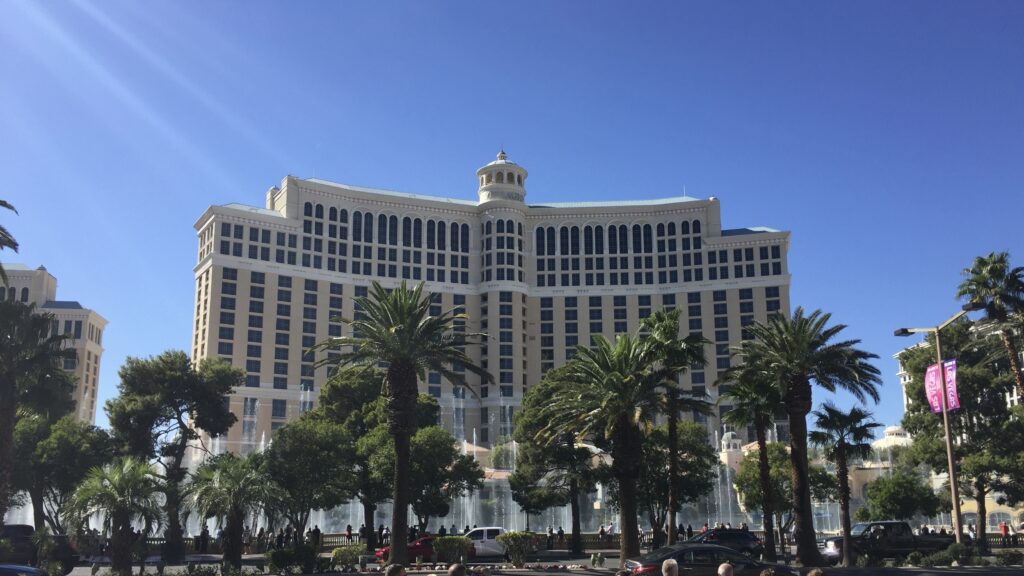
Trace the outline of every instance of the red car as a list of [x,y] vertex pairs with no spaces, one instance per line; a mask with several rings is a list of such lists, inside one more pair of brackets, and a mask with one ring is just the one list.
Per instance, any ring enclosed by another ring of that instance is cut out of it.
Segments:
[[[418,539],[407,545],[407,557],[410,561],[414,561],[418,558],[422,558],[423,562],[431,562],[433,559],[433,545],[432,547],[433,536],[427,536]],[[375,550],[375,554],[378,560],[382,562],[386,561],[390,551],[390,546]]]

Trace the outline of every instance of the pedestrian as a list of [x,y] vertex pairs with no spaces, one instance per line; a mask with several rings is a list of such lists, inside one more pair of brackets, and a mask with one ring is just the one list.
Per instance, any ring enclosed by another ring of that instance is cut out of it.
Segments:
[[318,525],[315,525],[313,531],[312,530],[313,541],[312,543],[318,554],[321,544],[321,531]]
[[388,566],[384,572],[385,576],[406,576],[407,574],[406,570],[404,566],[396,563]]
[[447,530],[443,522],[439,529],[438,534],[439,537],[445,537],[447,534]]
[[458,534],[456,525],[453,523],[450,530],[449,534],[452,536],[457,536]]
[[1009,543],[1009,526],[1007,522],[1003,521],[998,524],[1001,537],[1001,543],[1003,547],[1008,547]]
[[546,547],[549,550],[553,549],[554,539],[554,532],[553,527],[549,525],[547,530]]
[[702,527],[701,532],[702,534],[707,532],[709,530],[709,526],[708,522],[705,522]]
[[280,550],[284,548],[285,540],[285,533],[284,529],[279,529],[276,539],[276,549]]
[[414,542],[417,538],[417,526],[410,526],[408,532],[408,542],[410,543]]
[[353,539],[353,529],[351,524],[346,525],[346,533],[347,543],[351,544]]
[[565,533],[562,526],[559,526],[558,529],[557,534],[558,538],[558,542],[560,546],[565,543],[564,542],[565,538]]
[[600,527],[598,534],[599,538],[599,541],[603,544],[605,541],[606,537],[606,533],[605,526],[602,524]]
[[717,572],[718,576],[734,576],[734,570],[733,566],[729,563],[722,563],[719,567]]
[[466,568],[463,564],[459,563],[455,563],[448,567],[447,576],[467,576]]
[[390,543],[390,538],[391,532],[389,527],[385,526],[383,530],[383,541],[389,543]]
[[685,534],[686,532],[686,536],[687,540],[691,539],[693,536],[693,531],[692,526],[691,524],[687,524]]
[[463,534],[464,535],[469,533],[470,531],[470,526],[467,524],[464,529]]
[[678,564],[676,560],[672,559],[666,559],[662,564],[661,572],[663,576],[678,576],[679,570]]

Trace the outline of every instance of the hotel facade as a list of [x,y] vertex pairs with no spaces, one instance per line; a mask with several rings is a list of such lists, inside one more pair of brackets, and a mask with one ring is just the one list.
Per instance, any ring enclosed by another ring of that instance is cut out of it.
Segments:
[[[355,301],[374,281],[391,288],[404,281],[424,284],[435,300],[435,311],[461,307],[469,317],[456,328],[489,335],[482,346],[467,346],[467,354],[493,375],[491,383],[465,372],[476,396],[430,372],[419,388],[439,400],[442,424],[456,437],[486,447],[511,434],[513,421],[524,394],[549,370],[563,364],[594,337],[636,332],[642,319],[657,309],[681,310],[681,334],[698,333],[708,339],[706,367],[685,373],[684,388],[716,400],[724,387],[714,386],[718,373],[730,366],[729,348],[742,342],[749,324],[789,310],[788,233],[766,228],[721,229],[720,200],[683,197],[654,200],[526,204],[526,170],[502,154],[477,171],[478,201],[421,196],[289,176],[267,192],[265,208],[236,204],[210,207],[195,223],[198,239],[192,358],[224,357],[246,372],[246,380],[229,399],[238,421],[226,436],[211,440],[216,451],[248,452],[268,443],[274,430],[313,407],[328,374],[306,350],[328,337],[350,335],[348,326],[336,319],[358,316]],[[729,409],[723,403],[712,416],[691,415],[708,426],[710,439],[722,431],[719,415]]]

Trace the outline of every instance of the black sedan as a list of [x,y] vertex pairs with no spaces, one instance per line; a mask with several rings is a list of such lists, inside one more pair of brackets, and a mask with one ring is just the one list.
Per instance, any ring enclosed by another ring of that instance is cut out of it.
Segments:
[[680,576],[717,576],[719,566],[723,563],[732,564],[735,575],[755,576],[765,569],[769,568],[774,570],[777,576],[800,576],[795,569],[780,565],[765,563],[723,546],[708,544],[687,542],[658,549],[637,559],[628,560],[624,567],[634,576],[655,576],[661,573],[662,562],[672,558],[679,564]]
[[697,543],[717,544],[757,558],[762,556],[764,549],[763,541],[754,534],[746,530],[736,529],[716,528],[696,535],[687,541]]
[[0,576],[46,576],[46,572],[38,568],[23,565],[9,564],[0,564]]

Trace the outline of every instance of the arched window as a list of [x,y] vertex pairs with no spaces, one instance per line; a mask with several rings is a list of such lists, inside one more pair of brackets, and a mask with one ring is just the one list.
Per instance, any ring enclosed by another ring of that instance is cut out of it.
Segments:
[[388,243],[391,245],[398,245],[398,221],[396,216],[389,216],[389,226]]
[[427,220],[427,249],[434,249],[436,245],[436,241],[435,234],[436,226],[434,220]]
[[547,243],[547,255],[551,256],[555,255],[556,251],[555,234],[555,227],[549,227],[546,229]]
[[560,249],[559,254],[563,255],[567,255],[569,252],[569,228],[563,225],[560,229]]
[[485,176],[486,179],[486,183],[489,184],[492,182],[492,175],[489,173],[488,172]]
[[437,250],[445,250],[447,245],[446,238],[446,224],[442,221],[438,221],[437,228]]
[[617,254],[618,250],[618,239],[617,228],[614,226],[609,226],[608,230],[609,250],[609,254]]
[[407,216],[403,218],[402,227],[402,245],[408,248],[411,244],[412,236],[412,219]]
[[618,230],[619,244],[619,250],[620,254],[627,254],[629,250],[628,245],[628,227],[625,225],[620,225]]
[[511,184],[515,184],[515,177],[513,173],[512,172],[508,172],[506,181]]
[[29,290],[27,287],[23,287],[21,291],[21,300],[23,303],[27,303],[29,299]]
[[596,226],[594,230],[595,242],[595,252],[598,256],[604,254],[604,231],[602,226]]
[[496,230],[497,228],[497,233],[502,234],[505,232],[505,221],[503,220],[498,220],[497,223]]
[[364,213],[364,242],[373,242],[373,217],[371,213]]
[[682,221],[680,225],[680,232],[685,235],[690,233],[690,226],[688,221]]
[[316,204],[315,211],[315,217],[321,219],[324,217],[324,209],[322,204]]
[[518,175],[517,178],[517,182],[519,186],[522,186],[523,184],[522,175]]
[[345,209],[341,209],[339,213],[339,222],[344,223],[348,223],[348,211]]
[[663,237],[665,234],[665,227],[663,223],[659,223],[657,226],[657,233],[658,237]]
[[667,233],[669,236],[673,236],[676,234],[676,230],[675,223],[671,221],[668,225],[667,229]]
[[592,227],[588,225],[584,227],[584,254],[589,256],[593,254],[593,231]]
[[305,217],[312,217],[313,215],[313,206],[311,203],[307,202],[304,205],[304,210],[303,212]]
[[580,229],[576,226],[572,226],[570,233],[570,242],[571,254],[575,255],[579,255],[580,247]]
[[537,227],[535,231],[535,240],[536,244],[535,249],[535,253],[538,255],[543,255],[545,252],[545,238],[544,229],[541,227]]
[[499,171],[496,175],[496,183],[504,183],[504,173],[500,172]]
[[644,253],[653,253],[653,237],[652,228],[650,224],[645,224],[643,227],[643,247]]
[[453,221],[450,225],[450,232],[451,250],[456,253],[459,249],[460,242],[459,235],[460,229],[458,224]]
[[354,241],[362,241],[362,229],[363,219],[361,211],[356,211],[353,213],[352,236]]
[[640,253],[642,248],[642,230],[641,225],[635,224],[632,227],[632,247],[633,253]]
[[489,235],[488,236],[492,234],[492,223],[489,219],[485,224],[485,235]]
[[520,237],[524,236],[523,235],[523,227],[522,223],[518,223],[517,226],[517,235]]
[[333,221],[337,220],[337,208],[333,206],[329,208],[328,216],[329,214],[328,220]]
[[387,235],[388,219],[386,215],[380,214],[378,217],[378,233],[377,242],[380,244],[385,244],[387,241]]
[[506,223],[506,231],[509,235],[514,233],[514,224],[512,220],[507,220]]
[[692,230],[694,234],[698,234],[701,233],[701,224],[699,220],[694,220],[692,223]]
[[422,247],[422,236],[423,228],[421,219],[418,218],[414,220],[413,229],[413,246],[417,248]]
[[461,252],[465,253],[469,253],[470,249],[470,240],[469,236],[470,232],[469,224],[461,224]]

